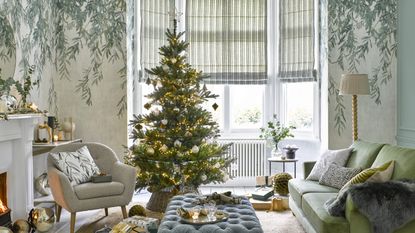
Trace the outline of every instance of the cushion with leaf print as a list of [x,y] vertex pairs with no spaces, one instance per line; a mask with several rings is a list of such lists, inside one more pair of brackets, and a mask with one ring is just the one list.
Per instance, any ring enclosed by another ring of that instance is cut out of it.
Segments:
[[66,152],[50,153],[55,166],[67,176],[71,182],[75,182],[77,184],[84,183],[90,181],[92,176],[101,172],[95,163],[86,145],[74,152]]

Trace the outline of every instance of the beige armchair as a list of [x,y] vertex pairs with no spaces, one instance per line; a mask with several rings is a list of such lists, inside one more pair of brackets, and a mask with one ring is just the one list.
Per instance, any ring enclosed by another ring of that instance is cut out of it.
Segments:
[[74,143],[56,147],[50,152],[64,152],[75,151],[83,146],[87,146],[90,153],[101,172],[112,175],[112,182],[100,183],[92,183],[92,182],[75,185],[71,183],[66,175],[55,167],[49,154],[48,157],[48,178],[53,197],[57,205],[57,221],[59,221],[62,207],[72,214],[71,215],[70,232],[73,233],[75,228],[76,212],[104,208],[106,216],[108,215],[108,207],[121,206],[123,217],[127,218],[126,206],[131,201],[135,186],[136,169],[134,167],[121,163],[118,159],[114,151],[105,145],[97,143]]

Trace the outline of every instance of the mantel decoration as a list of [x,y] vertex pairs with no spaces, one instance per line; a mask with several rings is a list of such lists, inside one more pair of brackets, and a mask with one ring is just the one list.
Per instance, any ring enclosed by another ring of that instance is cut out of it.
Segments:
[[30,93],[34,86],[38,85],[38,82],[32,82],[31,76],[34,71],[34,67],[32,66],[28,69],[28,73],[24,79],[23,84],[18,81],[11,78],[5,79],[5,80],[1,78],[1,71],[0,74],[0,120],[2,119],[7,120],[9,114],[17,114],[40,113],[46,113],[39,110],[35,103],[28,102],[28,100]]
[[126,158],[128,163],[141,169],[137,176],[136,188],[141,189],[147,187],[152,194],[151,198],[147,205],[148,209],[154,211],[164,211],[168,200],[173,195],[190,191],[196,191],[200,185],[215,182],[223,182],[230,178],[226,168],[232,163],[233,159],[222,156],[228,149],[228,145],[219,145],[215,140],[219,135],[218,124],[212,120],[212,114],[201,105],[209,99],[218,97],[208,90],[205,85],[199,84],[205,77],[202,72],[192,68],[190,64],[186,63],[186,50],[190,44],[182,40],[184,32],[176,33],[177,23],[174,19],[174,31],[168,29],[166,33],[168,45],[160,47],[161,60],[160,65],[146,71],[151,75],[145,82],[149,85],[154,85],[154,91],[146,97],[150,99],[144,106],[150,113],[135,116],[131,123],[133,129],[131,137],[135,141],[135,145],[130,148],[130,154]]
[[297,128],[293,126],[285,126],[280,123],[280,122],[275,115],[272,120],[274,121],[269,121],[266,128],[260,128],[261,133],[260,138],[263,139],[270,140],[272,143],[274,147],[274,153],[279,154],[280,154],[280,150],[278,147],[278,143],[284,139],[290,137],[294,137],[294,136],[291,132],[291,130]]

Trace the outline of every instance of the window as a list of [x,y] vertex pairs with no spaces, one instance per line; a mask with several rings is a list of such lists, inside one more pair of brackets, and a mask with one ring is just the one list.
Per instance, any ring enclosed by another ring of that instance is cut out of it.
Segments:
[[[211,112],[213,117],[219,124],[222,135],[231,136],[238,134],[248,134],[257,136],[260,128],[275,115],[283,124],[296,126],[295,134],[312,137],[318,134],[319,86],[315,70],[315,54],[318,50],[315,43],[316,31],[314,24],[316,13],[315,0],[280,0],[276,1],[266,0],[249,1],[239,0],[170,0],[168,4],[154,2],[168,2],[164,0],[146,0],[141,3],[142,12],[146,20],[142,20],[141,24],[152,24],[151,27],[141,26],[141,38],[146,43],[141,51],[140,61],[141,67],[147,67],[155,62],[155,57],[147,55],[150,60],[147,62],[143,53],[153,53],[160,42],[160,37],[152,43],[151,29],[158,32],[169,23],[165,16],[160,18],[156,15],[168,14],[175,10],[183,12],[178,27],[186,31],[186,39],[190,44],[188,54],[189,64],[211,76],[205,81],[208,89],[220,97],[205,103],[204,107]],[[146,103],[145,97],[152,89],[152,85],[140,84],[142,90],[141,103]],[[215,111],[212,106],[215,103],[219,106]],[[154,6],[159,10],[152,15]],[[142,75],[141,82],[146,81]],[[144,113],[148,110],[141,108]],[[163,4],[159,8],[157,4]]]

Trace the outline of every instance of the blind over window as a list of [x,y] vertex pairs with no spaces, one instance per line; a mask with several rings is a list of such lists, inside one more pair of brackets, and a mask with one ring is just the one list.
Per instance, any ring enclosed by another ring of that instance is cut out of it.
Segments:
[[280,15],[279,30],[279,70],[278,75],[282,82],[295,82],[316,81],[316,76],[314,70],[315,57],[314,52],[314,0],[279,0]]
[[186,5],[186,39],[190,44],[188,53],[189,57],[189,63],[196,68],[201,70],[210,77],[204,80],[207,84],[264,84],[267,82],[266,39],[266,0],[197,0],[187,0]]
[[140,65],[139,80],[144,82],[147,78],[147,73],[143,70],[152,68],[158,65],[160,60],[159,48],[167,43],[165,33],[170,24],[169,12],[174,8],[174,0],[140,0],[141,29],[140,36]]

